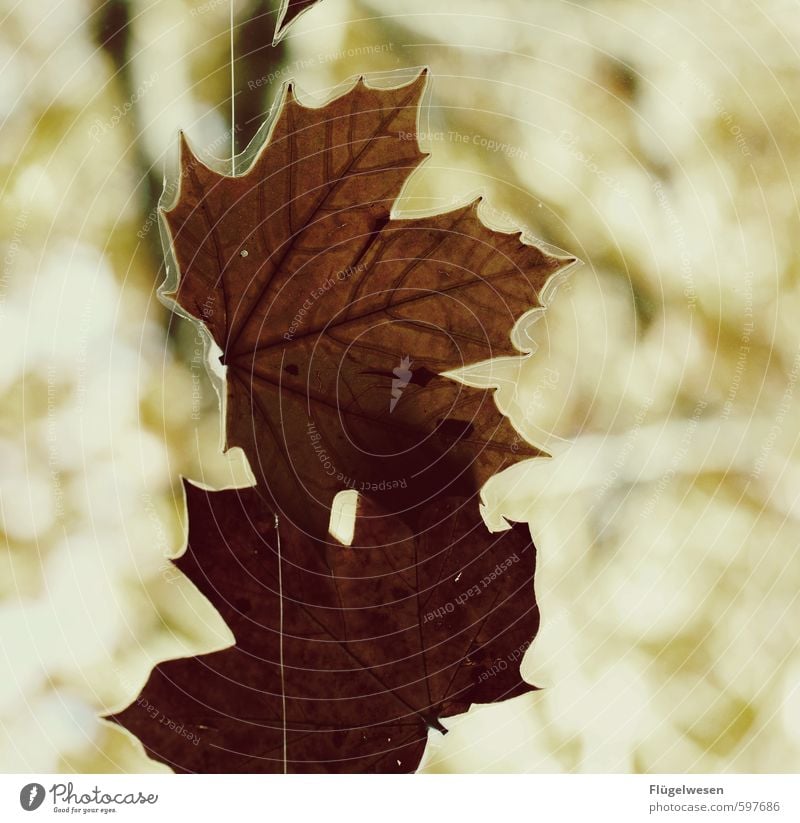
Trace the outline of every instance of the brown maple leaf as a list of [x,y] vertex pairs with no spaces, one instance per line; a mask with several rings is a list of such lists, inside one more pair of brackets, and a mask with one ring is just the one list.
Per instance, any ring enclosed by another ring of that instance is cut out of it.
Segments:
[[326,534],[332,498],[345,487],[380,495],[382,505],[413,520],[427,499],[445,494],[472,495],[491,476],[519,458],[540,453],[524,443],[496,408],[492,393],[468,387],[440,375],[445,372],[502,355],[519,355],[508,335],[517,318],[534,305],[547,278],[571,260],[550,255],[513,234],[490,230],[479,220],[476,202],[447,213],[411,219],[391,218],[391,209],[409,175],[423,160],[416,137],[418,105],[425,83],[424,73],[405,86],[380,91],[362,82],[321,108],[300,106],[289,85],[266,142],[246,172],[233,178],[216,173],[197,160],[183,141],[180,197],[166,215],[180,276],[175,299],[185,310],[205,323],[221,350],[227,373],[226,445],[243,447],[258,481],[280,512],[318,537]]
[[272,510],[256,488],[210,492],[185,483],[189,522],[188,547],[176,563],[220,612],[237,640],[234,647],[207,655],[158,664],[136,702],[112,718],[138,736],[151,756],[182,772],[407,772],[417,769],[430,729],[444,730],[440,720],[465,711],[471,705],[516,697],[533,689],[520,678],[519,663],[539,624],[533,589],[535,550],[524,523],[492,536],[482,524],[475,499],[442,499],[426,505],[417,534],[362,497],[352,547],[318,543],[284,521],[279,527],[280,544]]

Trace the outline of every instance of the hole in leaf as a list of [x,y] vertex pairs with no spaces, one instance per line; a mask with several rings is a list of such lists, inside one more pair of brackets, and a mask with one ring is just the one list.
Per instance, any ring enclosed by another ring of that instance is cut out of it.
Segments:
[[353,542],[358,501],[358,492],[354,490],[344,490],[337,493],[332,502],[328,533],[344,546],[350,546]]

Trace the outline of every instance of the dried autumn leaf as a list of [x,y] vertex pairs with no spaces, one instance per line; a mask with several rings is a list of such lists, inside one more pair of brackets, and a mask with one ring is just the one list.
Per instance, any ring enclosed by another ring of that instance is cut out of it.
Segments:
[[533,590],[535,551],[525,524],[492,536],[483,526],[475,499],[443,499],[429,503],[420,519],[421,530],[415,535],[396,517],[388,516],[363,497],[352,547],[315,542],[288,523],[281,523],[279,545],[272,510],[255,488],[210,493],[186,483],[189,530],[187,552],[175,562],[219,611],[236,637],[235,647],[207,655],[157,665],[137,701],[112,719],[139,736],[150,756],[184,772],[408,772],[417,769],[430,728],[442,728],[440,720],[465,711],[473,703],[488,703],[524,694],[533,689],[520,678],[519,663],[539,624]]
[[416,139],[417,109],[425,82],[424,73],[407,85],[380,91],[359,81],[351,90],[319,109],[298,104],[289,85],[267,140],[244,175],[224,177],[200,163],[183,141],[180,197],[166,215],[180,276],[175,299],[185,310],[205,323],[220,348],[227,371],[226,445],[243,447],[258,481],[279,512],[318,537],[326,534],[332,499],[343,487],[369,491],[391,512],[404,512],[411,524],[428,499],[446,494],[471,495],[490,477],[520,457],[539,453],[524,444],[495,406],[492,394],[444,378],[441,373],[502,355],[520,354],[508,337],[516,319],[536,304],[545,281],[569,261],[522,242],[521,235],[489,230],[477,216],[478,201],[448,213],[413,219],[390,218],[391,209],[408,177],[424,158]]
[[276,43],[282,39],[290,25],[305,11],[318,2],[318,0],[282,0],[281,8],[278,17],[274,41]]

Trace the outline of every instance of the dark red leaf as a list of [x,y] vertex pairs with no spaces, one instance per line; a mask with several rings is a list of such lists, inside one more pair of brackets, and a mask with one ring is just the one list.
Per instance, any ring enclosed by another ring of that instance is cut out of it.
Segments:
[[442,499],[425,506],[418,534],[362,497],[354,543],[350,547],[314,541],[284,521],[276,531],[274,514],[255,488],[210,493],[186,483],[189,529],[188,548],[177,564],[218,610],[236,637],[235,647],[200,657],[162,663],[156,667],[137,701],[113,718],[138,736],[151,756],[185,772],[403,772],[416,770],[431,728],[443,729],[439,720],[463,712],[473,703],[488,703],[524,694],[532,689],[519,676],[519,663],[539,624],[532,586],[536,553],[525,524],[493,536],[484,528],[475,499]]
[[305,11],[318,2],[318,0],[282,0],[282,1],[275,33],[274,42],[278,42],[285,34],[288,27]]

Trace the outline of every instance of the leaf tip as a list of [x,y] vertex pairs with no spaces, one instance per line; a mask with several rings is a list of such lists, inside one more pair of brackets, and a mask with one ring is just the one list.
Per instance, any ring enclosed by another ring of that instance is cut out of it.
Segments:
[[564,256],[552,255],[553,264],[555,269],[560,270],[568,269],[579,262],[579,258],[571,255]]
[[181,167],[182,167],[193,160],[197,160],[193,152],[187,138],[185,131],[181,128],[179,131],[179,148]]
[[415,78],[411,81],[410,85],[417,86],[419,87],[419,100],[427,87],[430,70],[428,66],[423,66]]

